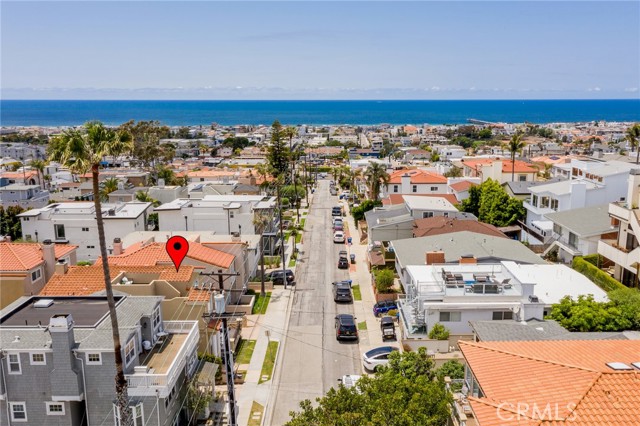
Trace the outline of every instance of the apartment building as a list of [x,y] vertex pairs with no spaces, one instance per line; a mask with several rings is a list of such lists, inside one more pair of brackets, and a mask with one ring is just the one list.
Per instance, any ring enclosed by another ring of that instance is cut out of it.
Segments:
[[[115,356],[106,296],[56,297],[33,297],[20,299],[0,312],[0,377],[0,424],[66,425],[77,426],[89,424],[119,424],[119,411],[115,403]],[[196,348],[199,336],[197,321],[164,321],[160,307],[162,297],[141,297],[116,295],[116,304],[125,373],[135,426],[176,425],[186,422],[181,413],[188,384],[198,367]]]
[[26,185],[15,183],[0,187],[0,205],[4,206],[5,208],[9,206],[19,206],[25,209],[36,208],[40,208],[49,204],[50,197],[50,193],[42,189],[40,185]]
[[597,252],[615,265],[611,269],[613,277],[629,287],[639,287],[638,281],[640,266],[640,211],[638,207],[640,203],[640,170],[636,169],[629,173],[627,185],[627,193],[625,201],[612,203],[608,207],[608,212],[611,219],[611,224],[617,232],[617,238],[604,238],[598,242]]
[[[94,202],[70,202],[68,203],[55,203],[39,209],[30,210],[19,215],[21,223],[23,237],[28,241],[39,241],[50,240],[56,243],[68,243],[78,246],[77,254],[78,260],[89,261],[95,261],[100,255],[100,250]],[[106,240],[109,252],[113,250],[112,242],[115,238],[132,232],[145,230],[152,207],[152,203],[134,202],[118,204],[102,204],[102,212]]]

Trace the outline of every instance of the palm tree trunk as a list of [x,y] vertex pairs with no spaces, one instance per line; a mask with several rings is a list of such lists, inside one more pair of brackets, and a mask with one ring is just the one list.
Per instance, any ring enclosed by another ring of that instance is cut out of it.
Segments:
[[514,181],[515,169],[515,153],[512,153],[512,182]]
[[92,164],[92,173],[95,211],[98,228],[99,241],[108,306],[110,315],[115,356],[116,370],[115,382],[116,388],[116,403],[120,411],[121,426],[128,426],[133,425],[132,413],[128,404],[128,399],[127,383],[124,374],[121,343],[120,338],[114,297],[111,282],[106,243],[99,191],[99,164]]
[[636,143],[636,149],[637,153],[636,164],[640,164],[640,141],[639,141],[637,142]]

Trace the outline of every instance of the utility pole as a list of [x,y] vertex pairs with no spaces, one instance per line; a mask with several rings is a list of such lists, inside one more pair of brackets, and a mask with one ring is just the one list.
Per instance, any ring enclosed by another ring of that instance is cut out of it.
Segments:
[[282,263],[283,281],[284,289],[287,289],[286,266],[285,261],[286,261],[285,250],[285,240],[283,228],[282,209],[281,199],[280,194],[280,185],[278,181],[276,184],[277,197],[278,209],[279,221],[279,225],[281,237],[281,253]]
[[240,273],[223,273],[220,268],[217,273],[200,273],[200,275],[212,276],[217,274],[220,293],[214,297],[215,303],[215,314],[210,314],[210,319],[213,317],[219,317],[222,321],[223,359],[225,366],[227,381],[227,385],[229,409],[229,426],[238,426],[237,419],[234,380],[234,374],[233,370],[234,366],[233,354],[231,350],[227,319],[243,315],[244,314],[226,313],[226,302],[224,292],[224,277],[234,276],[238,276]]

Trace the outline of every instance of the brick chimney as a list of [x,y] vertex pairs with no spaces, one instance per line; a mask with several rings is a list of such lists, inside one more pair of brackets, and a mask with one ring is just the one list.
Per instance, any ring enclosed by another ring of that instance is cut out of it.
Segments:
[[45,278],[48,281],[54,273],[55,269],[56,260],[55,255],[55,245],[48,239],[43,241],[41,248],[44,262]]
[[116,237],[113,242],[113,255],[116,256],[121,255],[123,252],[123,245],[121,239]]
[[459,264],[477,264],[477,259],[472,255],[462,255],[459,260]]
[[445,260],[445,253],[441,251],[428,251],[430,252],[426,252],[426,259],[425,264],[428,265],[438,264],[442,264],[446,263]]

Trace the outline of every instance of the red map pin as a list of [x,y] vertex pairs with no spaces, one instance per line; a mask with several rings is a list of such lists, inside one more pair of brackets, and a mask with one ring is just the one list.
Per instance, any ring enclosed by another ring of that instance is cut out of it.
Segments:
[[173,263],[176,268],[177,273],[183,260],[187,254],[189,249],[189,243],[184,237],[180,236],[173,236],[167,241],[166,246],[166,250]]

